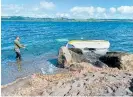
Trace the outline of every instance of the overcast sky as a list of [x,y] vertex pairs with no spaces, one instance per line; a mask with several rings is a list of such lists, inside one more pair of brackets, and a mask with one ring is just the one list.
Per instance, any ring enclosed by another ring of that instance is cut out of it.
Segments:
[[57,17],[76,18],[84,19],[88,18],[92,18],[113,19],[133,19],[133,0],[2,0],[2,16],[19,16],[38,17],[49,17],[53,18]]

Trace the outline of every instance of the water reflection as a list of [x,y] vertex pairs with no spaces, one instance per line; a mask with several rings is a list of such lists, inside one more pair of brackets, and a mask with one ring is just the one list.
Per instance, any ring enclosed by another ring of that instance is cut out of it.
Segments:
[[20,59],[16,59],[16,62],[18,66],[18,71],[21,72],[22,70],[22,63]]

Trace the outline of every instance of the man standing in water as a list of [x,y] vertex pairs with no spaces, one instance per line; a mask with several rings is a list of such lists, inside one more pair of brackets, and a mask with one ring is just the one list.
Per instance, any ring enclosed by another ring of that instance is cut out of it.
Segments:
[[25,46],[20,43],[20,39],[18,35],[14,41],[14,48],[16,55],[16,59],[19,60],[17,59],[21,60],[21,57],[20,48],[25,48]]

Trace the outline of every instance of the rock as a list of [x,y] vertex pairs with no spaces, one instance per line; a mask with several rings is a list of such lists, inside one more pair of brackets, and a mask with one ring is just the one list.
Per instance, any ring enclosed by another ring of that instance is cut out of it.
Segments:
[[133,95],[133,92],[129,90],[131,89],[127,88],[124,90],[126,91],[126,95],[131,95],[129,96]]
[[121,65],[120,65],[123,70],[131,70],[132,72],[133,68],[133,54],[127,54],[129,55],[122,56],[121,59]]
[[69,68],[73,66],[77,67],[77,65],[82,65],[79,63],[83,63],[82,62],[91,64],[96,67],[100,67],[105,68],[109,67],[116,68],[124,70],[133,70],[133,54],[130,54],[122,52],[107,52],[107,54],[103,56],[98,55],[92,52],[84,53],[83,53],[81,49],[75,48],[69,48],[69,49],[65,47],[61,47],[60,51],[59,52],[58,59],[58,63],[63,66],[67,68]]
[[[97,72],[94,71],[90,72],[86,72],[85,71],[84,76],[77,76],[79,77],[72,76],[68,76],[65,74],[57,75],[38,75],[34,78],[30,77],[16,81],[16,82],[9,85],[4,86],[3,85],[1,89],[2,91],[2,96],[124,96],[122,95],[131,96],[133,93],[133,73],[128,71],[121,70],[112,68],[107,68]],[[52,79],[51,81],[47,81],[47,77],[51,78]],[[122,78],[126,76],[126,78]],[[116,76],[111,76],[114,75]],[[117,71],[117,75],[116,73]]]
[[45,89],[44,92],[43,91],[42,96],[49,96],[49,92],[48,94]]
[[131,54],[120,52],[109,52],[105,55],[100,57],[99,59],[110,67],[115,68],[116,67],[123,70],[133,70],[133,54]]
[[84,62],[88,61],[84,59],[86,58],[84,57],[82,51],[80,49],[76,48],[70,48],[68,49],[72,57],[72,62],[80,63],[84,61]]
[[71,84],[68,84],[64,86],[56,89],[56,91],[53,91],[51,94],[51,96],[64,96],[68,93],[71,88]]
[[93,53],[82,53],[82,50],[77,48],[69,48],[69,49],[65,47],[61,47],[59,51],[58,60],[58,64],[62,66],[63,67],[64,65],[65,68],[69,68],[75,65],[77,68],[77,64],[80,65],[82,65],[80,63],[84,62],[85,63],[92,64],[97,67],[104,67],[107,65],[105,64],[99,60],[99,56]]
[[133,79],[131,79],[129,90],[133,93]]
[[79,71],[83,70],[83,66],[79,65],[81,64],[74,63],[76,64],[71,64],[69,68],[70,71]]
[[113,91],[110,87],[107,87],[107,93],[111,94]]
[[[59,52],[58,59],[58,64],[64,66],[64,67],[72,70],[77,70],[75,69],[79,70],[77,69],[83,69],[81,68],[84,67],[79,64],[85,61],[85,60],[84,56],[82,54],[80,49],[75,49],[77,48],[73,49],[75,48],[71,49],[73,48],[69,49],[65,47],[61,47]],[[86,63],[88,63],[87,61]]]
[[61,47],[59,51],[58,58],[58,64],[64,67],[69,67],[69,66],[72,62],[72,56],[69,51],[66,47]]

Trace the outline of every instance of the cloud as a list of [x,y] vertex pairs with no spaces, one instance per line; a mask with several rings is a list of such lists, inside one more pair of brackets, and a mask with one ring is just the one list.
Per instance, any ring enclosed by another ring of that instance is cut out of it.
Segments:
[[92,6],[88,7],[80,7],[76,6],[78,7],[74,7],[70,9],[70,12],[78,14],[79,13],[87,13],[91,15],[92,15],[96,12],[101,13],[103,13],[107,10],[104,8],[100,7],[96,7],[96,8]]
[[98,13],[103,13],[107,10],[106,9],[101,7],[97,7],[96,10]]
[[116,12],[116,8],[112,7],[109,9],[111,13],[115,13]]
[[46,10],[48,10],[46,11],[51,10],[55,8],[55,4],[52,2],[42,1],[38,4],[40,5],[34,6],[33,5],[32,10],[35,11],[41,11]]
[[70,10],[71,13],[74,18],[121,18],[119,19],[123,18],[132,19],[133,17],[133,6],[125,6],[115,7],[111,7],[108,9],[109,8],[99,7],[90,6],[86,7],[81,7],[75,6],[77,7],[72,7]]
[[101,18],[102,16],[105,17],[106,9],[107,8],[99,7],[95,7],[91,6],[85,7],[79,7],[77,6],[70,9],[71,14],[72,12],[73,17],[82,18]]
[[72,7],[74,8],[70,9],[70,13],[71,12],[74,14],[79,14],[86,13],[90,15],[94,15],[93,14],[95,11],[94,7],[90,6],[91,7],[81,7],[75,6],[77,7]]
[[40,8],[38,7],[33,7],[32,10],[35,11],[39,11]]
[[118,7],[117,10],[119,12],[123,14],[133,14],[133,6],[120,6],[122,7]]
[[63,12],[61,9],[61,13],[59,9],[58,12],[55,8],[56,6],[53,2],[47,1],[42,1],[38,3],[39,4],[28,6],[30,5],[24,5],[10,4],[2,5],[1,12],[3,17],[4,16],[18,16],[39,17],[51,17],[53,18],[58,17],[75,18],[79,18],[83,19],[94,18],[100,19],[100,18],[104,19],[105,18],[122,19],[122,18],[129,19],[133,19],[133,6],[124,6],[114,7],[106,8],[102,7],[86,6],[75,6],[71,8],[67,11]]
[[73,15],[77,15],[82,16],[80,17],[87,15],[85,16],[92,17],[97,14],[101,14],[106,12],[106,8],[100,7],[95,7],[91,6],[87,7],[79,7],[78,6],[71,8],[70,11]]
[[19,9],[23,9],[23,5],[10,4],[6,4],[8,5],[2,5],[2,10],[3,8],[7,10],[7,9],[12,10],[17,9],[21,10]]
[[17,13],[22,12],[20,11],[24,9],[23,5],[10,4],[6,4],[8,5],[2,5],[2,13],[9,11],[11,13]]
[[51,10],[55,8],[55,4],[52,2],[42,1],[38,3],[39,4],[28,6],[30,5],[25,5],[27,4],[23,5],[11,4],[2,5],[2,11],[1,9],[2,16],[6,16],[4,15],[8,16],[6,15],[13,16],[30,16],[28,17],[33,16],[38,16],[38,14],[39,14],[46,17],[46,15],[47,17],[46,12],[50,12]]
[[40,7],[44,9],[50,10],[55,8],[55,4],[53,2],[41,1],[40,3]]

